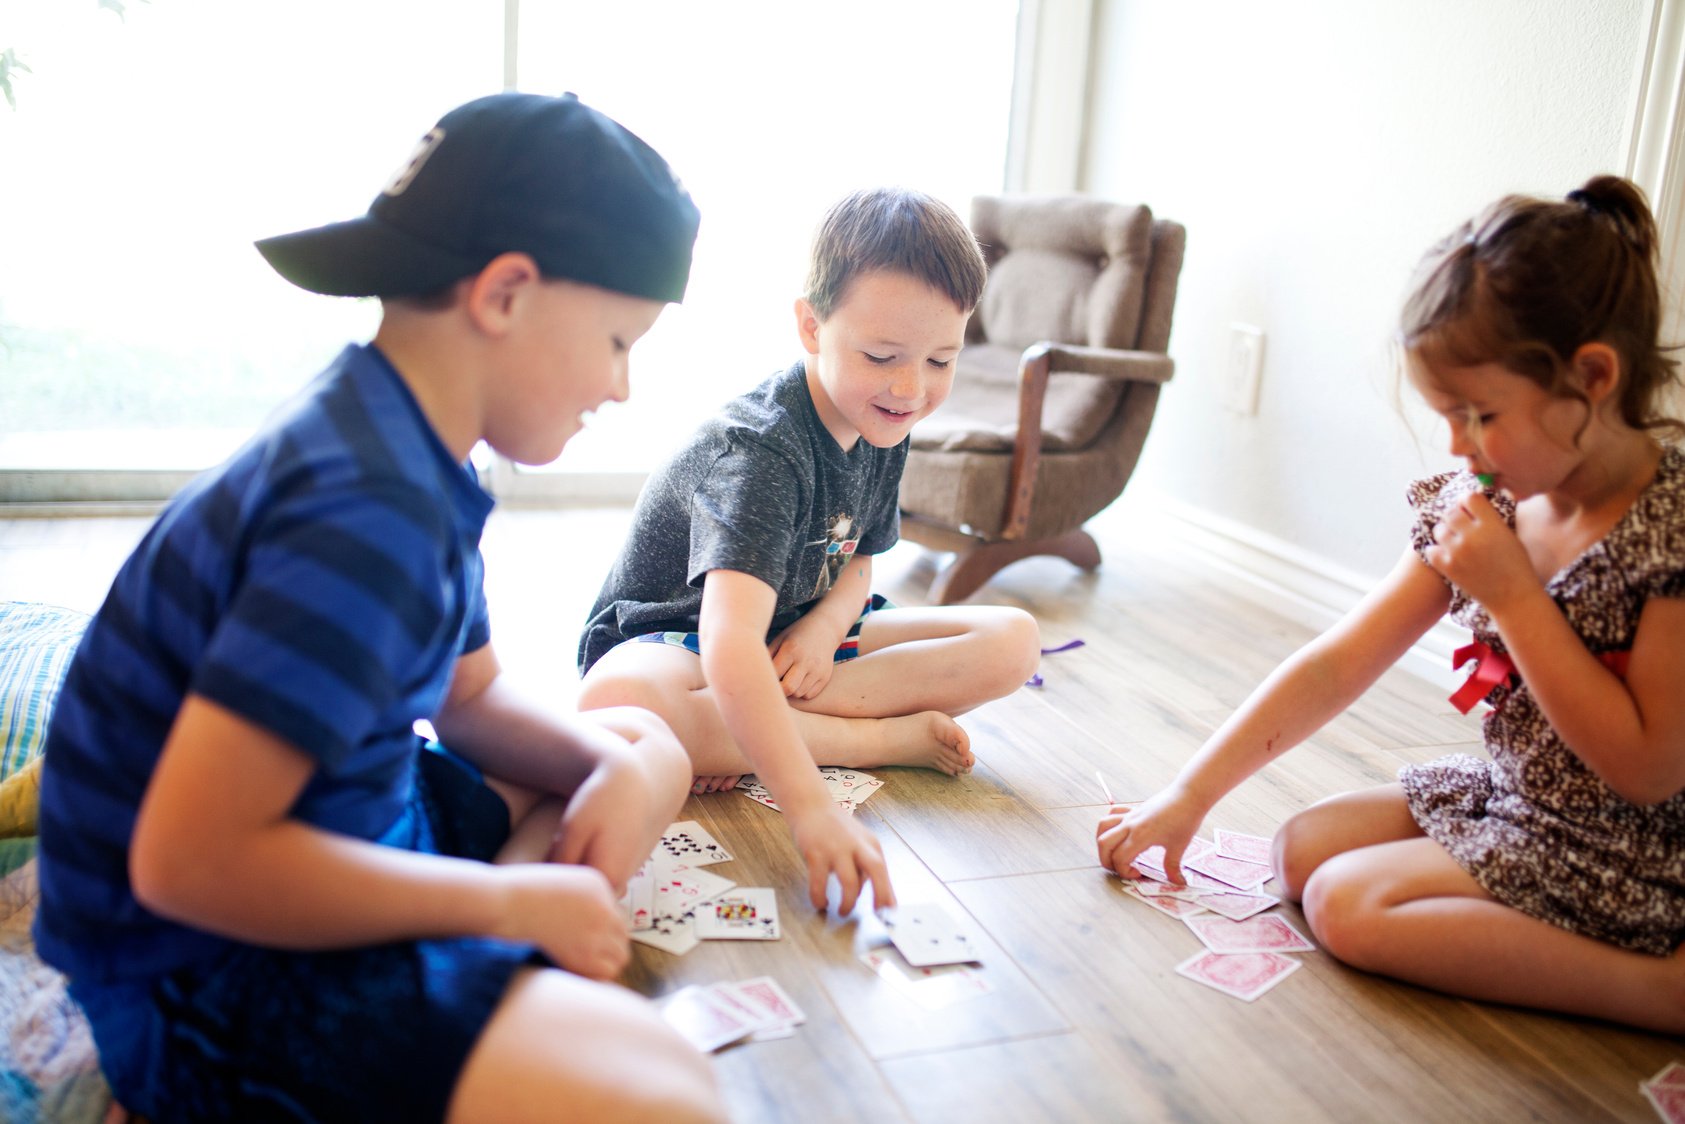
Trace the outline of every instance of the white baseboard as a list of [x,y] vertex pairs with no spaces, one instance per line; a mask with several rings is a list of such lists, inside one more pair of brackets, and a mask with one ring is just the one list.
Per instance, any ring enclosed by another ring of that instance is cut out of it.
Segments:
[[[1136,512],[1130,518],[1148,517],[1209,564],[1240,579],[1235,592],[1308,627],[1323,631],[1354,607],[1380,579],[1355,572],[1325,558],[1241,523],[1145,490],[1131,497]],[[1462,682],[1451,666],[1453,650],[1469,641],[1467,630],[1443,618],[1401,660],[1398,667],[1449,691]]]

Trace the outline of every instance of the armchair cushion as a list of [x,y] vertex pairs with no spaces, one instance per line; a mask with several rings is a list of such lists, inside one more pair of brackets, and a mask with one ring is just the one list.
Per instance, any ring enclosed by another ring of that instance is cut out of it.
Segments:
[[[994,343],[969,344],[961,354],[948,402],[913,429],[911,447],[916,450],[1010,452],[1018,424],[1019,367],[1023,349]],[[1093,375],[1063,373],[1049,379],[1042,415],[1042,449],[1050,451],[1069,451],[1090,445],[1115,411],[1124,386],[1115,380]]]

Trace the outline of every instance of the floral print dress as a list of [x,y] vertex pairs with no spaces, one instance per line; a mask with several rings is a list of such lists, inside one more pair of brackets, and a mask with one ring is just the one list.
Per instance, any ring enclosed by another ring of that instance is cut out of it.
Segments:
[[[1646,808],[1623,799],[1582,763],[1547,721],[1525,682],[1512,675],[1494,686],[1484,699],[1494,708],[1484,718],[1484,743],[1491,761],[1461,754],[1402,769],[1400,775],[1414,820],[1496,899],[1546,922],[1631,949],[1667,955],[1685,938],[1685,792]],[[1632,644],[1644,606],[1650,597],[1685,598],[1685,449],[1667,448],[1654,478],[1612,530],[1551,578],[1546,588],[1590,652],[1618,669]],[[1408,496],[1417,513],[1411,539],[1418,555],[1429,547],[1439,518],[1480,484],[1465,470],[1413,482]],[[1449,615],[1501,658],[1504,646],[1485,609],[1453,585]],[[1513,527],[1514,504],[1500,495],[1493,502]]]

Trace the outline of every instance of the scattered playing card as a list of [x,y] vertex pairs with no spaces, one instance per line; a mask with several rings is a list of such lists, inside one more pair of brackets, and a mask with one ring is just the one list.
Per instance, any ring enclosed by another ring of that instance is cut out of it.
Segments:
[[1184,873],[1194,871],[1208,875],[1231,887],[1244,891],[1253,890],[1267,882],[1274,875],[1271,867],[1233,858],[1221,856],[1213,850],[1196,856],[1184,858]]
[[1214,913],[1235,921],[1244,920],[1271,908],[1279,903],[1279,899],[1266,894],[1209,892],[1201,892],[1193,899],[1200,905]]
[[684,955],[698,944],[700,939],[696,934],[695,916],[693,911],[688,910],[676,916],[656,915],[648,929],[632,931],[631,937],[633,941],[677,955]]
[[1271,952],[1224,954],[1206,950],[1177,965],[1176,972],[1239,999],[1253,1001],[1300,967],[1299,961]]
[[1216,829],[1213,834],[1215,853],[1220,856],[1266,866],[1272,864],[1271,840],[1263,837]]
[[654,912],[658,915],[675,916],[734,887],[734,881],[700,870],[668,870],[663,863],[657,862],[654,880]]
[[[883,787],[884,782],[866,773],[840,767],[820,767],[818,771],[832,801],[851,814],[874,793]],[[782,811],[769,791],[754,774],[743,776],[736,788],[749,798],[775,811]]]
[[695,821],[680,821],[669,826],[658,845],[657,852],[663,852],[672,858],[691,867],[704,866],[732,860],[733,856],[703,827]]
[[1665,1083],[1654,1080],[1640,1084],[1640,1089],[1661,1118],[1669,1124],[1685,1124],[1685,1085]]
[[1656,1085],[1685,1086],[1685,1064],[1678,1062],[1670,1062],[1668,1065],[1648,1080],[1647,1084]]
[[928,1010],[939,1010],[959,1001],[978,997],[995,990],[984,973],[968,964],[954,964],[922,967],[912,966],[893,945],[882,945],[861,951],[858,959],[898,992]]
[[1165,897],[1192,900],[1207,892],[1192,887],[1179,886],[1144,877],[1128,882],[1128,888],[1143,897]]
[[784,989],[772,977],[762,976],[743,981],[733,985],[737,993],[745,1000],[764,1010],[778,1023],[794,1026],[806,1021],[806,1015]]
[[1314,951],[1316,946],[1282,917],[1275,915],[1255,916],[1239,922],[1215,915],[1187,917],[1183,920],[1210,950],[1221,953],[1286,952]]
[[1135,884],[1125,883],[1124,887],[1126,892],[1156,910],[1169,916],[1182,919],[1205,912],[1205,908],[1196,901],[1180,895],[1163,894],[1159,895],[1145,895]]
[[724,892],[697,907],[696,934],[703,940],[714,939],[777,940],[781,935],[775,888],[734,888]]
[[651,927],[654,917],[654,896],[655,888],[652,871],[653,861],[647,859],[628,882],[628,889],[620,901],[630,930],[635,931],[645,930]]
[[709,1052],[748,1036],[756,1027],[756,1023],[744,1018],[721,1002],[705,988],[692,985],[680,989],[664,999],[660,1007],[661,1015],[700,1051]]
[[979,961],[981,948],[967,931],[944,909],[936,903],[917,903],[899,906],[885,914],[884,923],[895,945],[910,964],[917,967]]

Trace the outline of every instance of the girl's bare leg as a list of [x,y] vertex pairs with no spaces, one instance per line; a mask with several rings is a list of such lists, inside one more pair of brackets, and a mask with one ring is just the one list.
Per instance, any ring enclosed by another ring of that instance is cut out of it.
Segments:
[[1329,797],[1289,818],[1277,832],[1273,844],[1275,872],[1288,899],[1299,901],[1310,875],[1328,859],[1340,853],[1380,843],[1419,837],[1423,834],[1410,814],[1402,785],[1392,784]]
[[1314,869],[1303,891],[1303,908],[1314,933],[1332,955],[1358,968],[1465,997],[1598,1018],[1667,1033],[1685,1032],[1685,956],[1650,956],[1565,930],[1497,902],[1433,840],[1422,837],[1364,846],[1329,858]]

